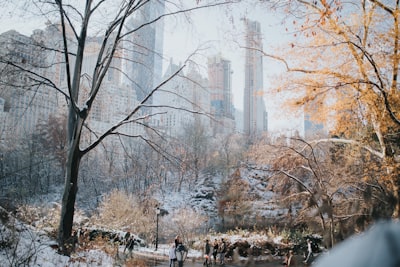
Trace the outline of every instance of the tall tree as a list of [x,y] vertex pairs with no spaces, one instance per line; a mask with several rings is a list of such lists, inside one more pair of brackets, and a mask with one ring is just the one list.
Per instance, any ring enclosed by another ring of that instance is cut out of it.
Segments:
[[[61,74],[65,79],[65,90],[59,86],[54,77],[49,77],[44,73],[25,68],[18,62],[6,62],[17,69],[28,72],[33,80],[54,88],[66,98],[68,107],[65,180],[60,223],[58,231],[58,239],[60,251],[67,256],[70,252],[70,240],[74,216],[74,209],[78,188],[78,178],[81,160],[87,154],[103,142],[106,137],[112,135],[122,135],[140,138],[157,150],[158,146],[141,134],[134,136],[121,133],[120,129],[129,124],[137,124],[151,130],[147,122],[151,114],[145,114],[146,103],[150,108],[149,100],[156,91],[182,70],[185,65],[183,65],[171,76],[156,86],[149,85],[150,89],[144,97],[139,99],[139,103],[126,112],[124,117],[100,134],[96,134],[87,126],[90,115],[96,115],[92,110],[102,108],[99,96],[104,89],[102,85],[113,71],[123,72],[112,64],[121,59],[131,61],[136,59],[126,58],[129,51],[123,51],[123,43],[133,42],[129,37],[136,34],[141,29],[149,27],[163,17],[184,13],[202,8],[207,8],[228,3],[231,1],[194,1],[189,8],[181,8],[174,4],[169,14],[163,14],[150,19],[137,25],[129,25],[128,19],[140,15],[153,1],[148,0],[110,1],[105,0],[69,1],[58,0],[50,1],[36,0],[34,4],[46,18],[53,17],[61,36],[61,45],[57,47],[43,48],[55,52],[56,63],[65,71]],[[89,53],[94,61],[89,71],[83,69]],[[95,47],[89,42],[93,36],[99,41]],[[130,72],[121,73],[131,80]],[[91,139],[87,138],[85,132],[88,128]],[[141,49],[150,49],[145,47]]]
[[286,83],[277,86],[280,90],[292,93],[291,105],[307,107],[308,114],[315,120],[322,120],[331,124],[335,123],[331,133],[340,138],[322,140],[326,142],[340,142],[360,147],[371,154],[371,159],[378,159],[382,162],[379,174],[379,183],[390,192],[388,200],[392,209],[392,216],[397,219],[400,215],[400,183],[398,158],[399,154],[399,145],[397,141],[399,137],[400,121],[398,116],[399,102],[398,74],[399,70],[399,17],[400,3],[396,1],[363,0],[347,2],[338,0],[334,1],[321,0],[317,1],[295,0],[286,1],[269,1],[277,8],[284,7],[290,24],[289,29],[295,37],[292,43],[273,55],[265,53],[268,57],[281,61],[287,69],[285,76]]

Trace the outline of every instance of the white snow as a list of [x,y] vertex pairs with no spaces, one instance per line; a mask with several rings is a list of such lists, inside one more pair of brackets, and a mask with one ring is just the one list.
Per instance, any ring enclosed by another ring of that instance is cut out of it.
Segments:
[[[26,225],[13,218],[4,221],[0,215],[0,266],[16,266],[30,262],[27,266],[39,266],[43,267],[52,266],[82,266],[83,261],[85,266],[113,266],[115,254],[111,256],[99,248],[95,248],[87,250],[78,250],[69,257],[64,256],[57,253],[56,243],[55,238],[49,237],[50,228],[44,228],[46,231]],[[193,191],[192,187],[190,193],[186,191],[170,193],[159,196],[161,207],[171,213],[183,207],[190,207],[200,214],[207,215],[212,218],[217,218],[215,177],[209,178],[208,183],[198,183]],[[253,193],[262,196],[262,200],[253,202],[253,207],[261,214],[267,216],[276,216],[285,211],[279,210],[268,202],[273,196],[273,192],[266,190],[264,185],[257,179],[253,179],[254,173],[249,172],[245,174],[254,191]],[[234,243],[239,240],[246,240],[251,246],[261,241],[267,241],[276,243],[280,243],[280,239],[273,239],[266,235],[243,233],[239,234],[211,234],[206,237],[210,240],[225,238],[229,243]],[[136,249],[133,253],[144,253],[168,257],[168,244],[159,244],[156,252],[153,247],[140,247],[138,252]],[[192,246],[199,249],[189,249],[188,258],[198,258],[202,257],[202,249],[204,240],[199,240]],[[78,213],[74,221],[82,220]],[[120,245],[119,253],[122,253],[124,247]],[[47,221],[46,217],[40,220]],[[0,210],[3,214],[5,210]]]

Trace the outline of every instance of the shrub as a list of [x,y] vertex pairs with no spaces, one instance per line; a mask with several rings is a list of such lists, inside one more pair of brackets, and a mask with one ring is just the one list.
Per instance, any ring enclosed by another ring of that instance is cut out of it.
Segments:
[[156,203],[153,199],[141,201],[131,194],[127,194],[124,192],[118,190],[114,190],[108,195],[104,197],[98,209],[98,214],[92,217],[93,224],[110,229],[119,230],[125,230],[136,234],[145,239],[149,239],[154,233],[154,228],[148,227],[154,225],[155,225],[155,209]]

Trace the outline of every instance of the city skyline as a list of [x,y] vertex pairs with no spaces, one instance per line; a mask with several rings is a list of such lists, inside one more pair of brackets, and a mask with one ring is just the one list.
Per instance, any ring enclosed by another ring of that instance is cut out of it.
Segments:
[[[282,20],[278,15],[266,14],[259,8],[243,3],[239,5],[232,5],[232,8],[218,7],[197,10],[188,14],[190,21],[185,17],[166,17],[164,32],[163,75],[169,62],[172,57],[175,62],[185,62],[196,50],[196,55],[192,56],[191,60],[197,62],[199,71],[205,76],[207,69],[207,58],[211,55],[220,54],[231,62],[232,76],[232,101],[235,108],[243,112],[244,68],[245,51],[244,47],[244,24],[242,18],[247,17],[253,20],[260,21],[265,52],[270,52],[277,46],[287,41],[289,34],[285,32]],[[264,86],[263,90],[265,95],[267,111],[269,115],[269,130],[278,130],[294,125],[286,117],[281,115],[279,111],[281,107],[278,102],[272,100],[273,96],[268,95],[271,84],[271,79],[283,71],[283,66],[275,61],[264,58]],[[44,23],[40,21],[32,21],[32,23],[3,23],[0,28],[3,32],[9,29],[14,29],[24,34],[31,34],[33,29],[43,28]],[[171,11],[170,7],[166,7],[167,12]],[[3,19],[7,16],[3,15]]]

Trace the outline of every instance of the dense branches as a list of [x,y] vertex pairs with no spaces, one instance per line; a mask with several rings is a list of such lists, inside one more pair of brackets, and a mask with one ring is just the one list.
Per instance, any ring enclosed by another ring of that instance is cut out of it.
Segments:
[[399,56],[398,45],[399,32],[398,15],[399,4],[379,1],[358,1],[349,3],[344,1],[312,1],[294,0],[280,3],[289,13],[294,22],[290,27],[296,38],[287,49],[283,49],[276,55],[265,55],[279,60],[287,65],[286,83],[276,85],[280,92],[290,92],[295,96],[288,104],[296,108],[303,107],[308,115],[315,121],[323,122],[328,127],[331,135],[340,138],[328,139],[334,143],[341,142],[364,148],[372,154],[369,160],[380,160],[379,182],[387,186],[386,190],[396,201],[393,207],[393,217],[398,217],[400,210],[399,183],[397,158],[399,153],[399,147],[395,139],[399,137],[400,129],[398,113],[399,97],[397,81]]

